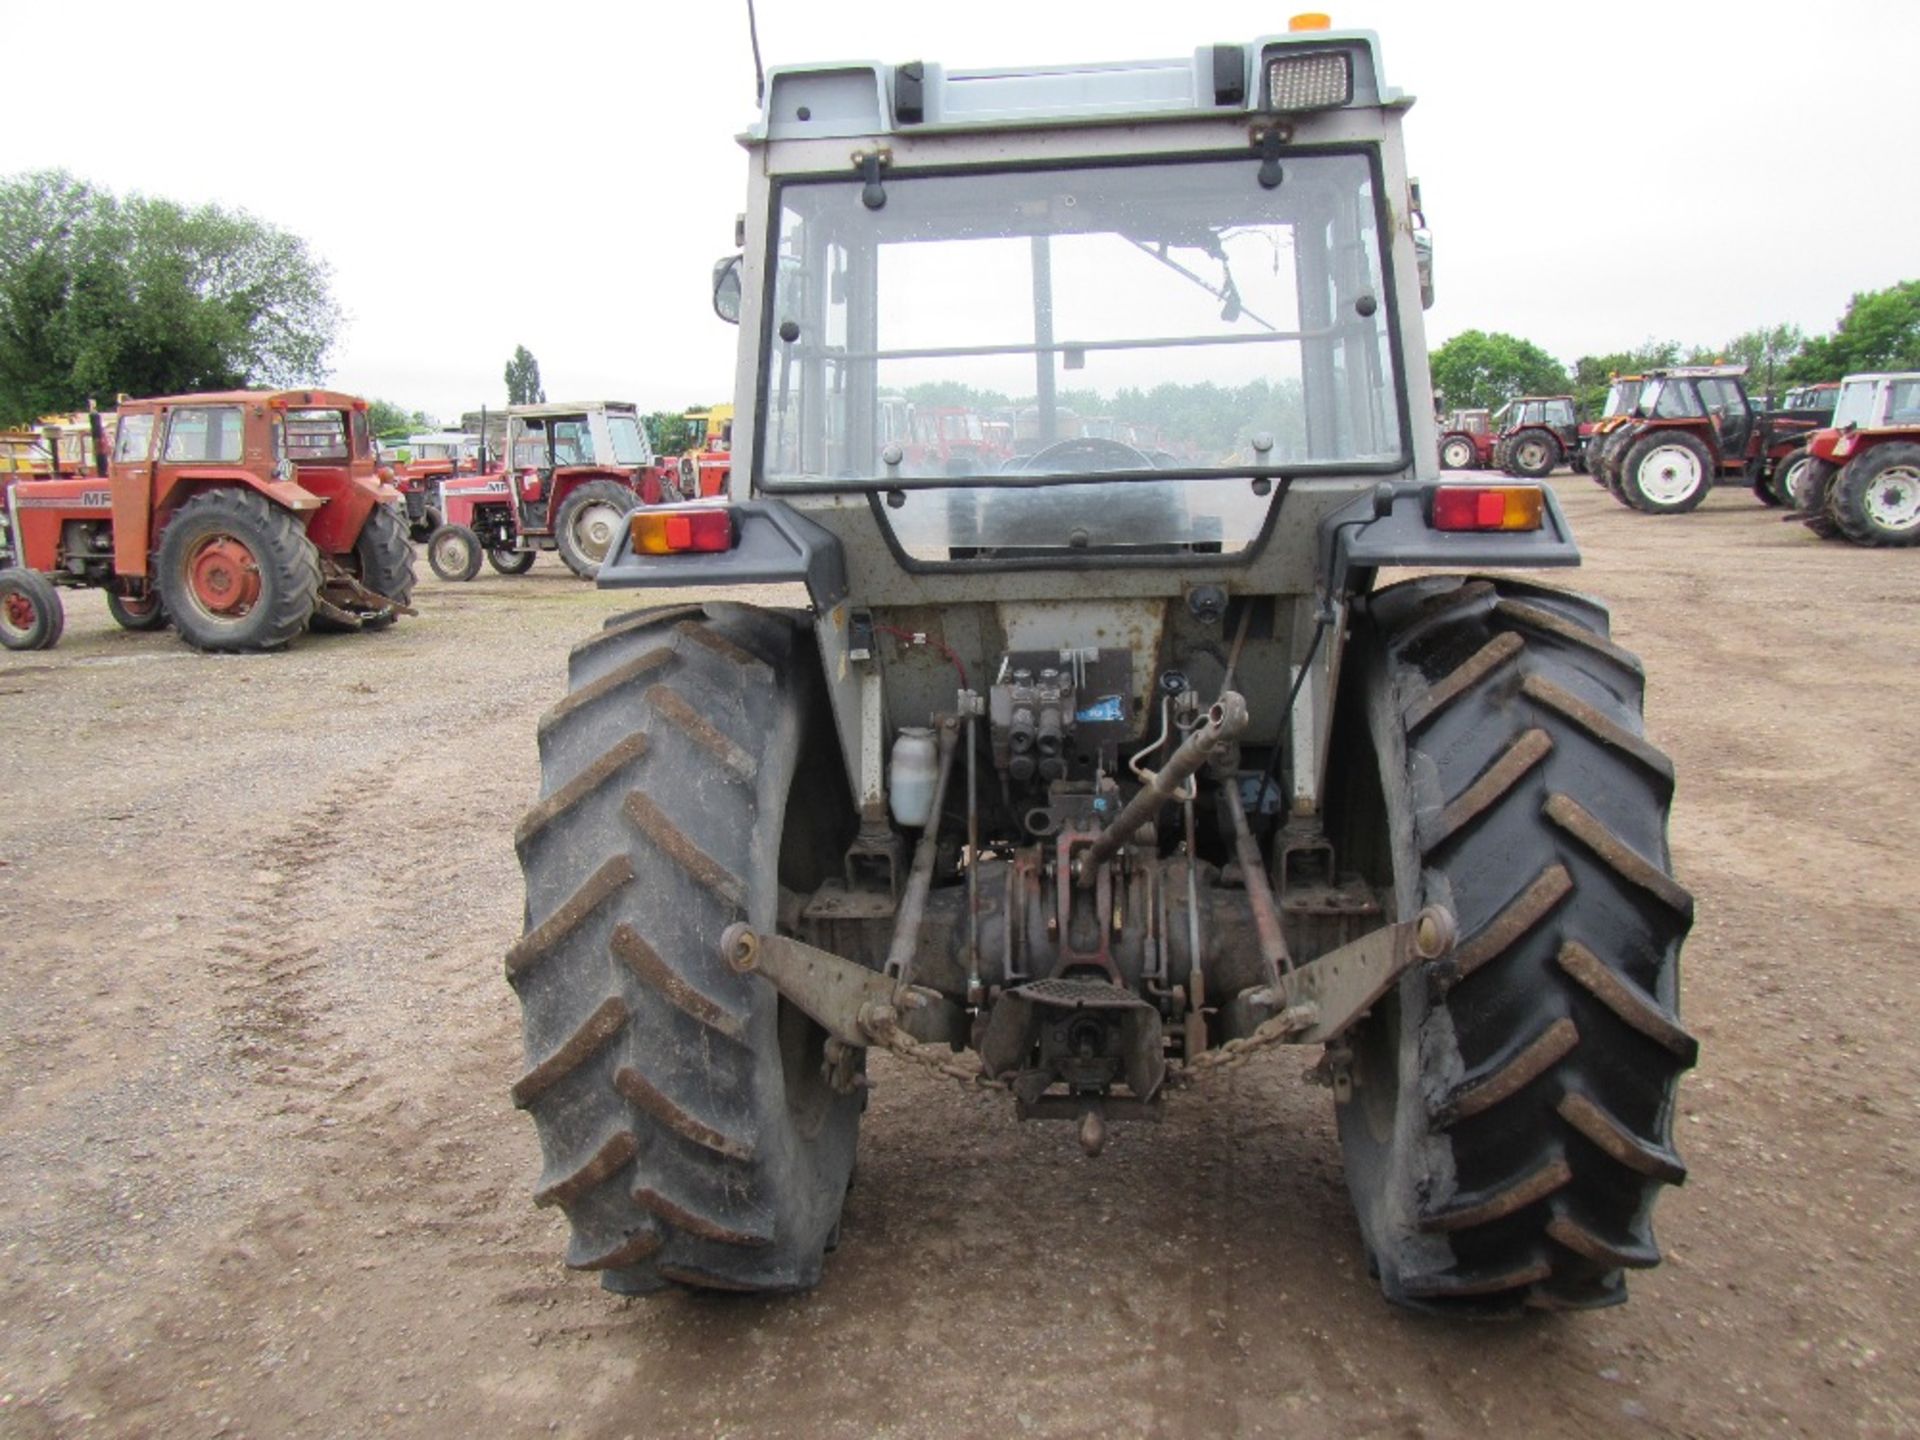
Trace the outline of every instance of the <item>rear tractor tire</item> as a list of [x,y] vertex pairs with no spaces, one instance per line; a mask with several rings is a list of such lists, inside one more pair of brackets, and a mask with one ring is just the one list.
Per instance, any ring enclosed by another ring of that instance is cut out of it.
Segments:
[[1346,854],[1365,854],[1403,917],[1436,903],[1454,911],[1460,939],[1447,959],[1409,972],[1353,1035],[1348,1098],[1337,1107],[1342,1145],[1362,1230],[1389,1299],[1428,1311],[1478,1315],[1603,1306],[1625,1299],[1623,1271],[1659,1262],[1649,1217],[1656,1194],[1686,1174],[1669,1141],[1678,1079],[1698,1051],[1677,1017],[1678,957],[1694,904],[1670,874],[1666,827],[1673,782],[1669,761],[1642,737],[1640,663],[1609,640],[1606,610],[1580,597],[1522,583],[1439,575],[1396,585],[1371,597],[1356,627],[1350,701],[1365,707],[1372,756],[1358,739],[1343,776],[1378,776],[1370,831],[1345,837]]
[[64,607],[57,588],[40,572],[22,566],[10,565],[0,570],[0,646],[17,652],[53,648],[64,630]]
[[756,976],[735,973],[720,955],[721,934],[737,919],[771,931],[782,887],[804,892],[823,880],[854,828],[829,720],[823,714],[806,636],[781,619],[732,607],[715,619],[686,608],[648,611],[615,623],[573,650],[569,693],[541,722],[542,795],[515,832],[527,890],[526,933],[507,955],[507,978],[521,1000],[527,1067],[511,1095],[534,1119],[545,1161],[535,1203],[562,1207],[572,1226],[567,1265],[600,1272],[606,1289],[633,1295],[678,1286],[737,1291],[787,1291],[813,1286],[836,1231],[854,1160],[861,1094],[835,1091],[822,1074],[826,1033]]
[[1455,436],[1445,440],[1440,447],[1439,457],[1442,468],[1462,470],[1475,467],[1476,449],[1471,439]]
[[1843,467],[1832,483],[1830,502],[1835,522],[1850,541],[1872,547],[1905,547],[1920,542],[1920,444],[1894,443],[1875,447]]
[[1714,484],[1714,464],[1710,450],[1697,437],[1681,432],[1655,432],[1636,441],[1618,461],[1620,494],[1635,508],[1650,514],[1687,513],[1700,506]]
[[232,487],[207,491],[185,502],[168,521],[159,547],[155,583],[163,605],[181,638],[196,649],[212,652],[267,651],[284,647],[307,628],[322,581],[318,553],[294,515],[252,491]]
[[610,480],[598,480],[585,483],[568,495],[554,521],[554,538],[563,561],[582,579],[596,579],[602,563],[613,550],[626,515],[640,504],[638,496],[631,490]]
[[1523,478],[1540,479],[1550,475],[1560,459],[1560,448],[1557,440],[1546,432],[1531,430],[1514,437],[1509,443],[1507,450],[1509,468],[1512,473]]
[[[344,566],[369,590],[401,605],[409,605],[416,582],[416,562],[405,516],[382,504],[371,511]],[[335,622],[316,613],[312,627],[317,630],[356,629],[370,632],[390,627],[399,617],[397,606],[369,607],[358,601],[349,601],[343,606],[360,619],[357,626]]]
[[463,525],[450,524],[442,526],[434,532],[427,545],[429,566],[438,577],[448,582],[468,582],[477,575],[482,562],[482,545],[474,531]]
[[137,597],[129,596],[116,589],[109,589],[106,599],[109,615],[121,628],[135,633],[156,631],[165,628],[168,622],[168,616],[156,590],[149,585],[146,595]]

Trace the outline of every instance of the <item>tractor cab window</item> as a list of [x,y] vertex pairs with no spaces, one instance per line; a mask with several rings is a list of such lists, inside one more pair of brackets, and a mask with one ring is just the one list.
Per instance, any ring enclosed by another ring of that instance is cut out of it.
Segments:
[[1547,403],[1545,418],[1547,424],[1557,426],[1572,426],[1575,422],[1574,408],[1571,400],[1557,399]]
[[[1247,478],[1361,464],[1387,472],[1405,463],[1401,383],[1392,335],[1376,177],[1366,153],[1293,156],[1278,189],[1261,187],[1255,167],[1239,157],[887,178],[882,207],[862,205],[859,179],[788,181],[779,188],[759,470],[772,488],[919,477],[982,477],[972,485],[910,490],[885,516],[911,555],[939,560],[983,558],[994,548],[1241,550],[1259,531],[1271,503]],[[888,441],[892,396],[929,412],[912,445]],[[1032,480],[1112,473],[1140,480],[1033,487]],[[1083,415],[1111,420],[1111,435],[1090,434]],[[1018,474],[1025,485],[996,486],[993,476]]]
[[1608,418],[1627,413],[1634,408],[1642,389],[1642,381],[1615,381],[1610,386],[1605,404],[1601,413],[1601,418]]
[[1491,412],[1490,423],[1491,432],[1497,434],[1517,423],[1514,405],[1510,402]]
[[1920,379],[1908,378],[1891,381],[1889,386],[1887,406],[1882,423],[1891,426],[1909,426],[1920,424]]
[[372,442],[366,412],[361,410],[354,410],[351,417],[352,454],[357,458],[369,458],[372,453]]
[[1874,405],[1876,383],[1871,380],[1849,380],[1842,383],[1832,422],[1836,429],[1870,424]]
[[315,464],[345,461],[348,457],[348,433],[343,412],[331,409],[288,410],[285,417],[284,440],[287,458],[297,464]]
[[152,412],[127,414],[120,418],[112,457],[116,462],[129,463],[145,462],[151,458],[155,416]]
[[1698,381],[1698,389],[1710,416],[1717,419],[1723,417],[1744,417],[1747,407],[1745,396],[1737,382],[1730,379],[1710,379]]
[[1705,413],[1693,384],[1683,381],[1665,379],[1650,382],[1640,398],[1639,410],[1656,418],[1667,419],[1702,418]]
[[585,416],[558,418],[536,418],[523,421],[514,441],[513,462],[516,469],[547,469],[595,464],[595,451],[589,423]]
[[242,458],[244,417],[241,406],[191,406],[175,408],[171,413],[162,460],[171,463],[236,463]]
[[614,464],[625,467],[641,467],[651,464],[653,457],[649,443],[637,417],[629,415],[611,414],[607,416],[607,426],[611,442]]

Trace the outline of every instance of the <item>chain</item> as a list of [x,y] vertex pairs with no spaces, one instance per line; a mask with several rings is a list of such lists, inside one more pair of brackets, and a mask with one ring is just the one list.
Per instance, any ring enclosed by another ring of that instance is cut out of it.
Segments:
[[[954,1059],[954,1053],[946,1046],[920,1043],[899,1026],[896,1013],[891,1006],[869,1006],[861,1016],[862,1028],[877,1048],[883,1049],[942,1078],[955,1081],[972,1090],[1009,1090],[1007,1083],[987,1077],[977,1068],[970,1069]],[[839,1041],[830,1041],[827,1065],[829,1080],[841,1086],[835,1071],[843,1071],[847,1089],[854,1087],[852,1047],[841,1047]]]
[[1248,1035],[1230,1040],[1220,1047],[1203,1051],[1187,1060],[1168,1077],[1170,1086],[1193,1087],[1213,1076],[1239,1068],[1265,1051],[1284,1044],[1313,1022],[1312,1007],[1293,1007],[1270,1017]]
[[[1295,1007],[1270,1017],[1247,1036],[1230,1040],[1220,1047],[1204,1051],[1168,1072],[1167,1088],[1191,1089],[1218,1075],[1237,1069],[1269,1050],[1287,1044],[1294,1035],[1311,1024],[1315,1014],[1311,1007]],[[1008,1091],[1009,1083],[992,1078],[957,1061],[948,1047],[919,1042],[905,1032],[891,1014],[871,1014],[865,1018],[866,1027],[876,1046],[943,1079],[952,1080],[973,1091]]]

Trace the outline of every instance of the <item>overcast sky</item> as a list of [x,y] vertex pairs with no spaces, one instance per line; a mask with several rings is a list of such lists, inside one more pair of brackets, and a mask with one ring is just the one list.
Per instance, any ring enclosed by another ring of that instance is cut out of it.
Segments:
[[[727,397],[736,335],[709,310],[709,265],[729,247],[744,188],[744,155],[731,140],[755,110],[744,2],[471,6],[175,4],[18,5],[7,15],[9,118],[0,129],[0,174],[58,166],[108,187],[239,207],[305,236],[328,263],[347,320],[332,358],[334,384],[443,416],[505,399],[502,368],[516,343],[535,352],[551,397],[632,399],[652,410]],[[1468,327],[1512,331],[1567,360],[1656,337],[1711,344],[1769,322],[1830,329],[1852,293],[1920,276],[1920,188],[1913,185],[1920,8],[1913,0],[1563,4],[1374,0],[1331,10],[1335,25],[1380,33],[1387,81],[1418,97],[1406,139],[1437,242],[1438,304],[1426,315],[1430,344]],[[1297,4],[890,0],[759,0],[766,63],[856,58],[936,60],[954,66],[1169,57],[1282,29]]]

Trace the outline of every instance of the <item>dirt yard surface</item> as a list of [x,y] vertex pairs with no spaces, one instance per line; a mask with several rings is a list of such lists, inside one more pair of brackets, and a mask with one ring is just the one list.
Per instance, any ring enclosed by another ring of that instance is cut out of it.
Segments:
[[1887,1435],[1920,1431],[1920,1042],[1913,1025],[1920,630],[1920,556],[1823,543],[1729,488],[1692,517],[1644,518],[1574,476],[1560,478],[1588,566],[1567,579],[1615,605],[1616,636],[1648,662],[1650,731],[1679,765],[1675,859],[1700,913],[1685,959],[1685,1010],[1704,1057],[1683,1088],[1677,1140],[1692,1173],[1658,1213],[1666,1266],[1634,1277],[1626,1308],[1498,1326],[1452,1327],[1390,1311],[1367,1278],[1324,1091],[1301,1082],[1309,1054],[1288,1051],[1172,1105],[1162,1126],[1118,1129],[1105,1157],[1082,1159],[1069,1126],[1017,1125],[1003,1096],[972,1095],[882,1057],[842,1243],[818,1292],[796,1298],[619,1300],[561,1266],[562,1220],[530,1205],[536,1140],[506,1095],[521,1066],[516,1007],[501,972],[522,908],[509,831],[535,790],[534,720],[560,694],[566,648],[630,602],[581,586],[549,559],[527,577],[421,587],[421,616],[380,637],[311,638],[283,656],[218,660],[113,627],[97,594],[73,597],[66,641],[52,653],[0,656],[0,1436],[492,1436]]

